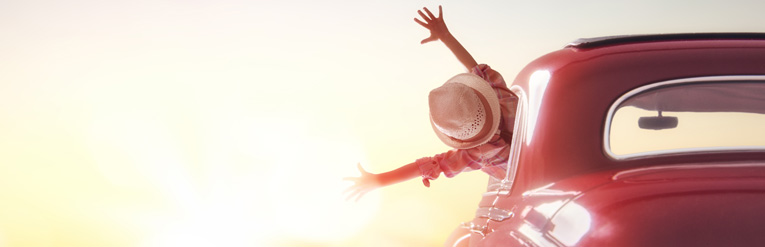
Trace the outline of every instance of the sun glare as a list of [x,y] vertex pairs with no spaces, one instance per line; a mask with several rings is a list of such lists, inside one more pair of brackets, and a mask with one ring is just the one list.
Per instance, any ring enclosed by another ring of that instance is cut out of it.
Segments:
[[[207,119],[197,136],[182,138],[170,135],[173,122],[144,112],[138,113],[104,116],[94,122],[91,135],[92,150],[102,175],[125,193],[140,193],[145,200],[132,202],[136,208],[123,208],[118,212],[136,216],[119,223],[131,225],[141,236],[139,242],[142,247],[179,246],[293,246],[301,244],[340,244],[359,230],[374,214],[380,201],[379,195],[372,193],[358,203],[346,201],[342,192],[349,184],[341,180],[345,176],[354,176],[355,163],[365,161],[361,147],[349,137],[335,136],[331,137],[304,131],[305,127],[294,124],[307,121],[286,120],[275,118],[250,119],[243,114],[230,114]],[[201,143],[196,150],[190,150],[180,143],[182,139],[191,139]]]

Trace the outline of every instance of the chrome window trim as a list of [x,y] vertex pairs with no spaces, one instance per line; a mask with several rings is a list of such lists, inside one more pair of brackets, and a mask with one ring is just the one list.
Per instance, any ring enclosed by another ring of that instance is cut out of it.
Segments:
[[499,186],[494,186],[496,189],[490,189],[481,196],[509,195],[513,185],[517,172],[521,147],[524,141],[526,129],[526,118],[528,111],[528,106],[526,94],[520,86],[514,85],[509,88],[512,93],[519,99],[516,108],[516,114],[514,122],[512,139],[510,145],[510,151],[507,163],[507,170],[504,178],[499,182]]
[[503,185],[507,186],[507,190],[511,189],[516,177],[519,161],[520,151],[526,135],[526,120],[528,113],[528,109],[527,96],[520,86],[514,85],[510,89],[518,98],[518,102],[516,108],[514,127],[511,143],[511,147],[508,161],[506,177],[502,180]]
[[614,114],[618,106],[626,100],[640,93],[653,89],[666,86],[673,85],[710,82],[719,82],[734,81],[738,82],[745,81],[760,81],[765,82],[765,75],[726,75],[724,76],[712,76],[694,77],[670,80],[653,83],[636,88],[629,91],[618,98],[609,108],[606,119],[603,135],[603,149],[609,158],[617,160],[624,160],[657,156],[664,155],[668,155],[683,154],[699,152],[719,152],[742,151],[758,151],[765,150],[765,146],[747,146],[725,147],[682,148],[677,149],[661,150],[637,153],[621,155],[615,154],[611,149],[610,138],[611,122]]

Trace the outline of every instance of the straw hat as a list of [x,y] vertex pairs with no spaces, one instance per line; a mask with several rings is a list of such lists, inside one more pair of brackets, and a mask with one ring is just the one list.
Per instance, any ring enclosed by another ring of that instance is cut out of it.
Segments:
[[444,143],[453,148],[464,149],[475,147],[488,142],[493,136],[498,128],[501,114],[498,97],[490,84],[477,75],[466,73],[455,75],[443,85],[431,91],[429,95],[429,103],[431,124],[436,134]]

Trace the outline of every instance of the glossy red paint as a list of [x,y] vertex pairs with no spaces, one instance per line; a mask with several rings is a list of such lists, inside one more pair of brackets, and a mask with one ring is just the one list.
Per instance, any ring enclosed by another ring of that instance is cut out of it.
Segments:
[[[588,211],[591,217],[591,231],[580,239],[577,244],[583,246],[748,246],[765,242],[765,236],[761,231],[765,225],[765,163],[744,163],[736,164],[711,165],[707,164],[695,165],[672,166],[624,175],[612,182],[584,193],[565,206],[576,204]],[[555,218],[568,216],[559,213]]]
[[[765,152],[701,152],[620,160],[609,157],[604,151],[604,130],[609,107],[620,97],[631,90],[649,84],[673,79],[712,76],[743,75],[765,75],[765,39],[760,35],[754,38],[739,38],[734,35],[724,39],[710,38],[635,39],[630,42],[614,42],[597,45],[570,46],[544,56],[532,62],[518,75],[513,84],[528,108],[525,132],[520,133],[518,166],[512,188],[485,193],[476,218],[467,225],[473,229],[456,230],[447,245],[473,246],[742,246],[765,241],[765,234],[757,234],[765,227],[765,174]],[[507,216],[500,220],[488,219],[497,215]],[[493,216],[485,216],[489,210]]]
[[566,48],[546,55],[528,65],[516,78],[513,85],[519,85],[524,91],[529,92],[529,79],[534,72],[542,70],[550,72],[551,78],[541,99],[536,99],[529,95],[529,101],[541,100],[533,138],[521,153],[519,177],[514,190],[525,191],[588,170],[620,166],[624,167],[670,163],[683,163],[711,159],[722,161],[734,159],[747,160],[754,158],[765,158],[765,154],[725,155],[709,154],[624,161],[616,161],[606,157],[603,151],[603,130],[608,109],[617,98],[632,89],[651,83],[680,78],[723,75],[765,75],[765,41],[735,40],[698,40],[637,43],[587,49]]

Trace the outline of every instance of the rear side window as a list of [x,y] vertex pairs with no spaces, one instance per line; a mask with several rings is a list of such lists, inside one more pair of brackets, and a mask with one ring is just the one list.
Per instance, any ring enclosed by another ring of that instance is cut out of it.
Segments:
[[605,151],[614,158],[621,159],[677,153],[737,150],[765,150],[765,76],[726,76],[724,77],[710,77],[675,80],[653,84],[636,89],[623,96],[610,108],[605,133]]

